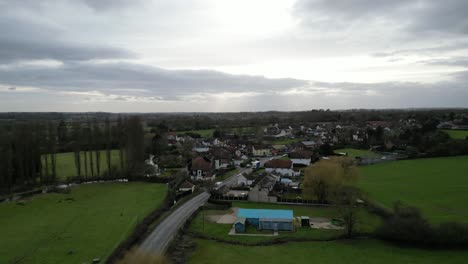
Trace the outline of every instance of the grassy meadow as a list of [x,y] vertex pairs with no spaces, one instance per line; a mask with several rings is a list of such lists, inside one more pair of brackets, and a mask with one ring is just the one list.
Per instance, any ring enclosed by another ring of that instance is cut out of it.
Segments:
[[466,139],[468,136],[468,130],[441,130],[448,134],[451,138],[458,139]]
[[214,133],[215,129],[203,129],[201,130],[192,130],[182,131],[178,131],[177,134],[181,135],[187,133],[187,132],[199,134],[201,137],[210,138],[213,136],[213,131]]
[[[77,176],[73,152],[68,152],[64,153],[56,153],[56,161],[57,179],[60,181],[66,180],[68,178]],[[107,172],[107,164],[106,151],[102,150],[100,153],[100,166],[101,174]],[[120,159],[118,150],[111,150],[111,162],[112,166],[120,167]],[[84,154],[85,153],[81,152],[81,172],[83,176],[85,169],[84,158]],[[95,174],[97,171],[95,159],[95,152],[93,152],[94,172]],[[88,151],[88,174],[90,177],[90,170],[91,166],[89,160],[90,156]],[[42,161],[44,166],[45,163],[44,158]],[[51,166],[49,166],[49,170],[51,170]],[[49,158],[49,164],[51,162]]]
[[306,139],[300,138],[285,138],[283,139],[279,139],[268,141],[267,142],[268,144],[277,145],[286,145],[301,142],[305,140]]
[[356,149],[350,148],[346,148],[344,149],[339,149],[335,150],[335,153],[347,153],[349,158],[350,157],[352,158],[359,157],[366,157],[370,158],[379,157],[379,154],[376,153],[369,150]]
[[438,223],[451,221],[468,222],[468,206],[465,204],[468,199],[468,156],[461,156],[457,157],[450,157],[397,161],[361,167],[362,175],[358,182],[358,186],[369,194],[372,199],[385,206],[391,207],[395,201],[399,200],[406,205],[410,205],[418,207],[431,223]]
[[344,240],[325,242],[298,242],[269,246],[242,246],[226,244],[208,240],[196,240],[197,246],[188,262],[192,264],[218,264],[216,263],[233,264],[241,263],[248,264],[256,264],[266,262],[273,264],[296,263],[296,264],[317,263],[325,264],[356,263],[364,264],[385,263],[391,264],[396,263],[433,264],[437,263],[452,264],[465,263],[468,256],[468,251],[446,250],[435,251],[411,248],[405,248],[392,246],[376,240]]
[[87,184],[74,187],[69,194],[60,194],[54,193],[38,195],[28,199],[20,204],[14,202],[0,204],[0,263],[91,263],[92,258],[100,258],[102,262],[122,240],[128,236],[139,221],[145,217],[149,212],[161,205],[166,193],[166,186],[162,184],[134,183],[108,183],[104,184]]

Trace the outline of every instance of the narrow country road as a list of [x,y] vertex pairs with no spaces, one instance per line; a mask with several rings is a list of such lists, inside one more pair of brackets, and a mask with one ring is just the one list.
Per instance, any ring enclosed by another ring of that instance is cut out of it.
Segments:
[[[140,246],[141,249],[149,251],[154,251],[163,253],[180,228],[193,213],[209,199],[210,194],[205,191],[186,202],[174,211],[161,222],[145,240]],[[236,183],[239,176],[243,173],[251,173],[253,168],[244,168],[234,175],[224,180],[221,184],[221,186],[226,185],[230,186]],[[264,157],[259,159],[262,167],[267,160],[277,157]]]
[[177,233],[179,229],[192,214],[202,205],[208,200],[210,194],[206,192],[203,192],[185,203],[179,207],[174,211],[156,227],[156,228],[145,240],[139,247],[143,250],[163,253],[167,248],[170,242],[174,237]]
[[[238,177],[244,173],[248,174],[252,173],[253,169],[251,168],[243,168],[238,172],[230,177],[226,179],[220,183],[213,189],[218,190],[224,186],[232,187],[232,186],[237,184],[238,178]],[[272,159],[276,158],[280,158],[282,156],[272,156],[268,157],[264,157],[258,158],[258,161],[260,161],[260,167],[263,167],[266,162]]]

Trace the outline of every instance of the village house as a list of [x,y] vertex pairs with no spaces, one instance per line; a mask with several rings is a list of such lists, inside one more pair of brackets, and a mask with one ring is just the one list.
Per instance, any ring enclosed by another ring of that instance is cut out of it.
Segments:
[[237,177],[237,186],[250,186],[253,182],[253,180],[247,178],[245,175],[242,174]]
[[232,156],[230,152],[224,148],[219,147],[215,147],[215,148],[210,149],[209,154],[211,155],[213,162],[214,160],[214,165],[215,169],[226,168],[230,165],[231,165],[233,164],[232,160]]
[[252,155],[255,156],[272,156],[270,148],[267,146],[258,145],[254,145],[253,147],[252,145]]
[[293,162],[290,160],[276,159],[272,159],[265,163],[264,168],[265,166],[265,171],[268,173],[272,173],[279,174],[285,176],[296,176],[300,174],[300,173],[294,171],[293,168]]
[[213,168],[211,160],[205,157],[198,156],[200,157],[193,158],[190,163],[189,166],[188,170],[192,179],[195,180],[201,180],[212,179],[214,175],[213,174]]
[[312,151],[302,150],[304,151],[298,151],[292,152],[289,154],[289,158],[290,158],[293,164],[293,166],[304,166],[302,167],[308,166],[310,165],[312,161],[312,156],[313,158],[314,154]]
[[274,196],[270,196],[270,193],[273,189],[277,181],[277,178],[270,175],[267,175],[253,187],[250,191],[248,195],[248,200],[254,202],[276,202],[278,197]]
[[179,190],[180,192],[184,192],[191,191],[193,193],[195,189],[195,185],[192,183],[186,180],[187,181],[185,181],[180,185]]
[[307,148],[311,149],[317,147],[318,147],[318,143],[314,141],[310,140],[306,141],[302,141],[302,146],[303,144],[304,148]]

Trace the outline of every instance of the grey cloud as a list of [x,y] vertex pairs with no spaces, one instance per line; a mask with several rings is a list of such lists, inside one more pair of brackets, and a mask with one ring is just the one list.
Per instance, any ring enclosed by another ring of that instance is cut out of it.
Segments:
[[97,11],[105,11],[123,8],[128,7],[134,5],[138,5],[142,3],[144,1],[138,0],[80,0],[84,3],[90,7]]
[[16,87],[9,87],[8,90],[13,91],[17,90],[16,89]]
[[361,21],[365,23],[371,23],[377,21],[390,21],[393,25],[404,27],[411,34],[426,34],[430,33],[464,35],[468,32],[468,17],[466,13],[468,9],[468,1],[462,0],[450,0],[446,1],[432,0],[413,1],[401,0],[339,0],[335,1],[321,0],[298,0],[295,6],[294,12],[307,24],[317,22],[316,18],[322,16],[326,16],[326,20],[319,20],[321,23],[346,27],[357,21]]
[[307,16],[310,11],[325,14],[329,14],[353,20],[357,19],[361,19],[366,16],[375,16],[383,13],[387,13],[399,9],[402,4],[408,3],[408,1],[402,0],[387,1],[385,0],[381,1],[377,0],[337,0],[333,1],[321,0],[298,0],[295,5],[295,13]]
[[436,55],[441,54],[445,52],[457,51],[468,50],[468,39],[462,39],[460,40],[452,41],[452,43],[423,48],[403,49],[391,51],[383,52],[377,52],[370,55],[377,57],[383,57],[404,56],[413,54],[432,55]]
[[429,65],[436,65],[453,66],[457,66],[468,67],[468,57],[454,57],[450,58],[442,59],[437,59],[421,61],[420,63],[426,64]]
[[85,5],[91,8],[96,11],[104,11],[124,8],[139,5],[143,3],[143,0],[19,0],[15,1],[5,0],[0,0],[0,7],[5,8],[11,7],[15,8],[32,9],[38,10],[59,4],[63,4],[65,2],[69,2],[66,4],[73,5],[80,4]]
[[444,1],[436,0],[424,1],[424,5],[420,8],[416,9],[415,16],[412,24],[411,29],[416,32],[424,31],[425,32],[431,33],[435,32],[440,33],[468,34],[468,18],[467,14],[468,10],[468,1],[464,0],[446,0]]
[[62,66],[56,67],[24,66],[11,67],[0,70],[0,80],[6,85],[31,86],[61,91],[91,91],[95,90],[118,94],[128,94],[129,90],[135,89],[134,94],[144,94],[148,96],[161,96],[167,99],[196,94],[231,92],[262,92],[286,89],[308,85],[308,81],[295,79],[270,79],[260,76],[234,75],[208,70],[169,70],[153,67],[127,63],[108,63],[104,64],[82,63],[67,63]]
[[63,61],[74,60],[112,59],[121,58],[133,58],[137,56],[134,53],[123,49],[98,44],[67,40],[62,37],[64,30],[60,25],[36,17],[17,14],[15,10],[10,12],[0,11],[0,64],[4,64],[22,60],[43,60],[47,59]]
[[25,42],[20,40],[6,39],[0,37],[0,63],[9,63],[24,60],[41,60],[48,59],[62,61],[77,61],[98,59],[135,58],[134,54],[125,50],[111,47],[95,46],[81,44],[83,45],[62,42],[58,41],[37,40],[33,42]]
[[[419,107],[468,107],[468,90],[465,85],[468,80],[468,71],[460,72],[453,75],[453,80],[429,84],[413,82],[355,83],[343,83],[309,82],[309,86],[298,89],[299,93],[280,93],[295,89],[293,84],[284,86],[274,83],[281,80],[272,80],[268,79],[259,81],[263,77],[241,76],[226,76],[225,74],[207,71],[170,71],[159,69],[148,69],[147,72],[160,72],[153,77],[157,79],[165,75],[182,79],[199,79],[197,86],[206,86],[211,83],[210,87],[218,87],[218,76],[223,76],[227,78],[226,84],[219,89],[213,89],[212,93],[207,93],[205,89],[192,90],[185,87],[181,88],[180,83],[176,85],[163,85],[168,89],[150,89],[150,93],[140,92],[133,92],[129,89],[117,96],[118,89],[111,90],[112,95],[106,95],[107,90],[95,94],[83,92],[79,98],[77,93],[55,93],[62,90],[56,87],[52,90],[37,90],[30,93],[21,91],[18,95],[11,93],[3,93],[0,97],[0,111],[22,111],[29,110],[44,111],[52,109],[56,111],[122,111],[122,103],[126,106],[125,111],[139,111],[143,112],[166,111],[254,111],[277,110],[303,110],[317,108],[345,109],[354,108],[396,108]],[[265,91],[259,95],[229,99],[220,103],[207,95],[228,92],[232,83],[242,84],[245,90]],[[209,97],[187,103],[176,96],[183,94],[188,95],[196,95]],[[139,82],[134,81],[144,75],[138,75],[136,67],[131,73],[136,76],[134,80],[128,82],[141,87],[153,81],[149,80]],[[174,95],[176,100],[168,101],[167,97],[160,97],[159,92]],[[159,84],[166,83],[167,77],[163,77]],[[81,72],[77,72],[81,79],[86,75]],[[80,100],[86,100],[86,106],[82,105]],[[259,83],[263,83],[263,86],[253,86]],[[36,104],[39,99],[43,104]],[[58,74],[57,78],[64,77]],[[90,85],[89,89],[96,88]],[[20,95],[22,100],[17,100]],[[3,79],[3,72],[0,79]],[[114,76],[110,75],[105,78]]]

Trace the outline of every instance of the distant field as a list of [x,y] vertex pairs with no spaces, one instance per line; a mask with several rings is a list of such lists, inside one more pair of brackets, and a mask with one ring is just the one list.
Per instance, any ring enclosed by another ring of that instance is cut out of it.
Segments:
[[408,205],[412,205],[421,209],[424,215],[433,223],[452,221],[468,222],[468,207],[466,203],[468,199],[468,156],[439,158],[397,161],[362,167],[362,175],[357,184],[378,202],[386,206],[391,207],[395,201],[399,200]]
[[369,150],[356,149],[350,148],[344,148],[346,149],[341,149],[335,150],[335,153],[347,153],[349,157],[353,158],[358,157],[367,157],[371,158],[380,156],[378,154]]
[[[74,158],[74,152],[68,152],[66,153],[59,153],[56,155],[57,165],[57,176],[58,180],[65,180],[69,177],[73,177],[77,176]],[[100,155],[100,164],[101,174],[107,171],[107,165],[106,152],[101,150]],[[111,153],[112,166],[116,166],[119,167],[120,159],[118,150],[112,150]],[[81,172],[84,177],[85,164],[84,163],[84,153],[81,153]],[[95,158],[95,154],[93,151],[94,172],[97,173]],[[88,174],[90,177],[90,170],[91,166],[89,160],[89,151],[88,154]],[[44,159],[43,162],[45,164]]]
[[292,138],[294,139],[288,138],[290,139],[281,139],[268,141],[269,144],[278,145],[284,145],[291,144],[304,141],[304,139]]
[[184,134],[188,132],[195,133],[196,133],[202,136],[202,137],[211,138],[213,135],[213,131],[214,133],[215,129],[205,129],[201,130],[194,130],[182,131],[178,131],[177,134]]
[[468,258],[468,251],[442,250],[427,250],[410,248],[394,247],[375,240],[348,240],[325,242],[299,242],[270,246],[241,246],[225,244],[207,240],[196,240],[198,246],[187,263],[196,264],[235,264],[239,263],[248,264],[257,264],[261,263],[276,264],[294,263],[298,264],[315,263],[325,264],[358,263],[362,264],[387,263],[391,264],[398,263],[432,264],[439,263],[449,264],[456,263],[466,263],[466,258]]
[[[315,239],[324,240],[338,237],[345,232],[342,230],[313,229],[309,228],[298,228],[293,232],[280,232],[279,236],[273,237],[245,236],[231,236],[227,234],[231,228],[232,224],[219,224],[209,220],[211,215],[220,215],[229,213],[232,211],[209,210],[211,211],[200,212],[192,222],[190,228],[191,231],[205,234],[214,237],[232,241],[241,241],[249,243],[254,243],[264,241],[274,240],[280,238],[294,238]],[[295,216],[325,217],[332,218],[340,217],[335,208],[327,207],[301,206],[280,205],[268,203],[259,203],[233,202],[233,207],[250,208],[277,209],[289,209],[293,210]],[[363,210],[359,212],[359,224],[357,228],[360,232],[371,232],[381,223],[379,218]]]
[[141,220],[152,210],[161,205],[166,193],[166,186],[162,184],[136,183],[108,183],[83,185],[73,188],[70,194],[47,194],[35,196],[23,205],[15,203],[6,203],[0,204],[0,263],[91,263],[92,258],[101,258],[103,264],[105,259],[119,243],[130,234],[137,222]]
[[468,130],[441,130],[447,133],[451,137],[455,139],[466,139],[464,138],[468,137]]

